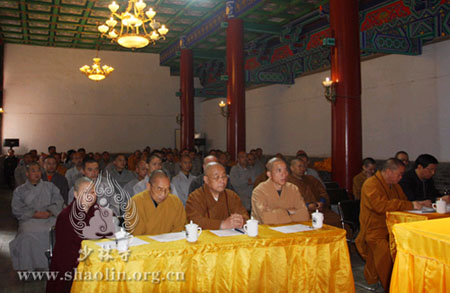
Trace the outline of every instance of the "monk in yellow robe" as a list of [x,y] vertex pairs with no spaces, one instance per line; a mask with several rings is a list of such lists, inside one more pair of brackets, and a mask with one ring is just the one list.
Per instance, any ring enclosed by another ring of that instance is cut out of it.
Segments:
[[293,159],[290,164],[291,173],[288,178],[288,182],[295,184],[298,188],[304,199],[307,209],[310,214],[318,210],[324,214],[324,223],[330,225],[340,228],[342,227],[339,216],[330,209],[330,201],[327,193],[321,182],[311,175],[306,175],[305,173],[307,169],[307,164],[304,160],[298,159]]
[[405,169],[404,165],[399,159],[391,158],[385,162],[383,168],[365,182],[362,188],[361,199],[360,218],[360,232],[356,240],[356,246],[361,255],[366,262],[364,270],[364,274],[366,279],[369,284],[374,284],[379,280],[384,288],[385,292],[389,292],[389,287],[392,268],[393,265],[389,245],[389,236],[386,221],[386,212],[403,210],[420,209],[422,206],[421,202],[409,202],[401,187],[398,183],[402,177]]
[[369,157],[363,160],[362,165],[362,171],[354,177],[353,178],[353,188],[352,186],[354,199],[358,199],[358,201],[361,197],[361,191],[363,184],[367,179],[375,174],[376,170],[376,163],[374,159]]
[[293,184],[286,181],[289,175],[286,163],[281,158],[272,158],[266,165],[268,179],[260,184],[253,190],[252,197],[252,216],[262,224],[284,224],[294,222],[306,221],[310,219],[304,200],[298,188]]
[[155,170],[150,176],[147,185],[147,189],[131,198],[127,210],[129,214],[124,216],[129,218],[127,221],[126,226],[133,235],[155,235],[159,234],[183,231],[186,223],[186,215],[183,204],[177,196],[170,193],[170,180],[165,172],[161,170]]
[[216,162],[211,162],[206,165],[203,178],[205,184],[189,194],[186,204],[186,212],[188,221],[192,221],[204,229],[216,230],[217,229],[228,229],[241,228],[249,216],[238,195],[230,189],[226,189],[228,178],[224,167],[220,164]]

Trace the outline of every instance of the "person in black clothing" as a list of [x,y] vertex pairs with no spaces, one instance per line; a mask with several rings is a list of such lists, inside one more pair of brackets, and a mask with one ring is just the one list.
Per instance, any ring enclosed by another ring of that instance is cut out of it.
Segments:
[[[425,206],[431,207],[432,202],[441,196],[435,187],[433,177],[436,172],[438,161],[434,156],[427,154],[422,154],[415,160],[414,168],[406,172],[399,183],[401,186],[404,192],[410,201],[425,201]],[[444,196],[443,199],[449,202],[449,196]]]
[[4,163],[4,177],[6,182],[10,189],[14,189],[15,185],[14,172],[18,164],[19,160],[15,155],[13,150],[12,148],[8,150],[8,156],[5,158]]

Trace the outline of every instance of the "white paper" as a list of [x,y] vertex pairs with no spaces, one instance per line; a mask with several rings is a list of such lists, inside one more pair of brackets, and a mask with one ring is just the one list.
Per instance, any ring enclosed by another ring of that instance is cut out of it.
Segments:
[[223,230],[210,230],[210,232],[220,237],[236,236],[241,235],[245,235],[233,229],[225,229]]
[[308,226],[300,224],[295,224],[297,225],[293,225],[274,227],[269,227],[270,229],[283,233],[294,233],[299,232],[315,230],[310,226]]
[[407,212],[413,213],[416,214],[422,214],[431,213],[435,213],[435,210],[431,208],[423,207],[421,208],[423,209],[417,210],[408,210]]
[[[95,242],[96,246],[97,245],[105,249],[116,249],[116,244],[115,240],[111,240],[113,241]],[[141,239],[134,237],[130,240],[130,242],[128,246],[131,247],[149,244],[149,243]]]
[[148,237],[159,242],[171,242],[181,240],[186,238],[186,234],[183,230],[183,232],[169,233],[157,235],[149,236]]

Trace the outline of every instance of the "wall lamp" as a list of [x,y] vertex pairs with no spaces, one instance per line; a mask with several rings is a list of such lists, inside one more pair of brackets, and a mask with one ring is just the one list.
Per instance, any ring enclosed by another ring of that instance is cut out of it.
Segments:
[[325,96],[325,97],[329,102],[334,103],[336,99],[336,82],[334,82],[328,77],[326,77],[326,78],[322,83],[325,90],[324,94]]
[[221,111],[221,115],[224,117],[228,117],[229,115],[228,106],[223,100],[221,101],[220,101],[218,105]]
[[179,112],[176,116],[176,123],[179,125],[181,125],[182,119],[182,114],[180,113]]

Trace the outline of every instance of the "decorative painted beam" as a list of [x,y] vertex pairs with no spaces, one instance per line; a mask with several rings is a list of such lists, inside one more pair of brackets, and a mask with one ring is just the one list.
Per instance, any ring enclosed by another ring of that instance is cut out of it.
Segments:
[[263,24],[252,23],[248,22],[244,22],[244,30],[246,31],[258,33],[269,34],[280,35],[283,29],[282,27],[278,26]]
[[[226,89],[219,89],[199,88],[195,88],[194,91],[194,97],[197,98],[226,98]],[[176,96],[179,97],[181,96],[181,92],[176,92]]]

